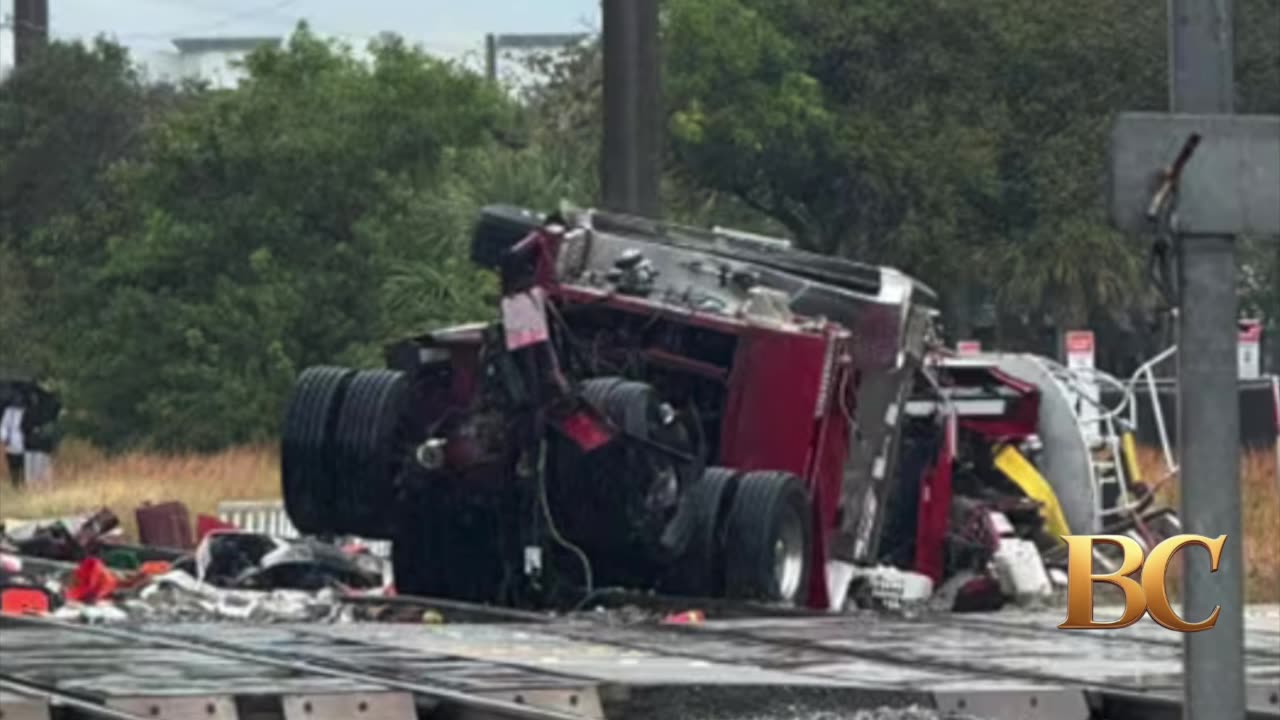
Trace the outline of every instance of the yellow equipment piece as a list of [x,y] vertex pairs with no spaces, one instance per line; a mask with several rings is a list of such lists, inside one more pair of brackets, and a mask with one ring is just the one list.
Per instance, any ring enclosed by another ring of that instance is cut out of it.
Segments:
[[1046,528],[1049,533],[1059,537],[1070,534],[1069,527],[1055,493],[1047,481],[1034,466],[1017,448],[1011,445],[1004,445],[995,452],[994,465],[1022,490],[1025,495],[1041,504],[1041,513],[1046,522]]
[[1137,454],[1136,441],[1133,432],[1124,432],[1121,437],[1121,451],[1127,475],[1127,481],[1129,484],[1141,482],[1142,476],[1141,467],[1138,461]]

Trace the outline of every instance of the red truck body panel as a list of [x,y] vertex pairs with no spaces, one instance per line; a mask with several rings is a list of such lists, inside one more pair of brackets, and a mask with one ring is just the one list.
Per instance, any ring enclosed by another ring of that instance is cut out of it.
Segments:
[[[649,316],[659,312],[693,326],[735,335],[739,341],[726,379],[728,393],[720,433],[718,465],[744,470],[781,470],[803,478],[812,497],[814,538],[808,605],[822,609],[830,604],[825,572],[829,535],[836,525],[850,424],[852,386],[847,331],[836,325],[803,328],[754,325],[735,318],[675,308],[655,300],[627,296],[562,283],[549,289],[549,295],[566,303],[608,303],[613,309]],[[694,359],[673,356],[653,358],[707,377],[720,375],[716,368],[700,366]]]

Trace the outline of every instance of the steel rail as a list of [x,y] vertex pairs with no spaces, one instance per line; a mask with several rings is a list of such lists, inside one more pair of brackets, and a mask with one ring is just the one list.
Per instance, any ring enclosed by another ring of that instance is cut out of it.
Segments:
[[18,695],[42,700],[52,707],[68,707],[104,720],[155,720],[141,715],[109,707],[57,689],[6,674],[0,674],[0,688]]
[[632,605],[645,611],[670,613],[696,609],[702,611],[707,617],[738,618],[830,618],[830,612],[801,607],[787,607],[721,598],[706,598],[659,594],[621,587],[605,587],[593,591],[576,604],[582,610],[562,612],[524,610],[428,596],[404,595],[390,597],[358,596],[341,598],[342,603],[364,607],[408,607],[438,611],[447,621],[450,615],[466,618],[482,618],[490,622],[544,624],[567,620],[596,621],[601,620],[587,609],[598,604],[612,609]]
[[[1045,628],[1013,622],[1007,619],[992,619],[988,621],[973,617],[940,616],[927,618],[928,622],[971,629],[993,635],[1007,634],[1030,638],[1035,637],[1048,637],[1065,632],[1056,628]],[[1115,644],[1133,643],[1150,646],[1162,646],[1182,650],[1183,642],[1181,637],[1169,639],[1141,636],[1123,636],[1110,633],[1093,633],[1092,639]],[[1246,657],[1264,658],[1270,660],[1280,660],[1280,649],[1272,650],[1261,648],[1245,650]]]
[[411,682],[368,673],[337,669],[313,662],[294,659],[283,659],[225,641],[196,641],[186,637],[180,638],[164,633],[81,625],[39,616],[6,616],[5,621],[95,635],[131,642],[141,642],[210,655],[216,655],[240,661],[367,683],[408,692],[445,703],[488,712],[501,717],[523,720],[583,720],[583,715],[562,712],[509,701],[481,697],[431,683]]
[[[622,631],[642,629],[653,636],[664,634],[675,637],[725,638],[752,644],[811,651],[834,656],[866,659],[897,666],[924,667],[970,675],[975,671],[994,676],[1055,685],[1141,694],[1141,690],[1120,683],[1084,682],[1079,679],[1033,671],[1012,669],[979,664],[918,657],[867,648],[834,647],[806,638],[782,638],[757,635],[746,629],[692,625],[648,625],[617,628],[587,614],[582,619],[588,622],[584,625],[566,625],[550,622],[538,622],[538,629],[549,634],[580,641],[604,644],[650,653],[659,652],[654,647],[659,644],[663,655],[699,660],[716,660],[708,655],[681,648],[679,643],[638,642],[611,634],[609,630]],[[816,612],[811,616],[792,608],[780,608],[777,613],[757,617],[773,619],[827,618],[831,616]],[[417,598],[421,601],[430,603],[431,599]],[[360,644],[377,645],[358,640]]]
[[[649,625],[617,628],[608,624],[607,620],[586,614],[580,617],[586,624],[572,625],[549,622],[558,618],[531,613],[537,619],[532,623],[541,632],[578,641],[604,644],[649,653],[659,652],[654,645],[660,645],[662,655],[707,661],[722,661],[712,656],[680,647],[680,643],[638,642],[611,634],[609,630],[622,631],[642,629],[655,635],[663,633],[676,637],[724,638],[751,644],[811,651],[832,656],[865,659],[896,666],[925,667],[948,672],[970,675],[975,671],[992,676],[1100,692],[1119,692],[1142,696],[1144,691],[1122,683],[1093,682],[1041,672],[914,656],[867,648],[833,647],[813,639],[760,636],[741,628],[711,627],[704,625]],[[774,619],[800,619],[835,618],[819,612],[807,613],[804,609],[756,607],[770,614],[753,616]],[[491,607],[450,600],[444,602],[455,609],[482,612]],[[400,602],[428,607],[441,600],[401,595]],[[349,638],[343,639],[364,646],[377,646],[378,643]],[[655,602],[678,599],[665,596],[644,596]],[[324,634],[307,632],[310,636]]]
[[[632,592],[621,589],[606,588],[596,592],[603,599],[619,600],[645,609],[666,611],[681,607],[702,609],[709,617],[712,611],[724,612],[726,618],[811,619],[835,625],[842,621],[840,616],[804,608],[780,607],[751,603],[735,603],[721,599],[704,599]],[[556,625],[555,621],[568,618],[550,614],[505,609],[459,601],[417,596],[400,596],[394,599],[395,604],[444,609],[483,616],[490,613],[496,618],[511,622],[524,622],[546,626],[548,633],[582,639],[592,639],[579,631],[581,627]],[[919,620],[891,617],[892,621],[910,623],[930,623],[973,630],[992,637],[1007,636],[1054,639],[1054,635],[1063,631],[1019,623],[1009,618],[979,618],[953,614],[929,615]],[[1101,633],[1092,638],[1113,645],[1133,644],[1182,650],[1181,639],[1165,639],[1142,636],[1123,636]],[[1263,648],[1254,648],[1245,652],[1250,659],[1280,660],[1280,650],[1274,651]],[[608,627],[608,620],[588,612],[571,617]],[[717,632],[733,629],[701,626],[703,632]],[[359,604],[374,603],[373,598],[361,598]],[[767,642],[771,639],[752,635],[757,642]]]
[[[716,657],[682,648],[678,642],[663,643],[659,636],[664,633],[674,638],[697,637],[704,639],[722,639],[760,646],[809,651],[830,656],[863,659],[901,667],[925,668],[971,676],[976,672],[994,677],[1089,690],[1143,695],[1146,691],[1123,683],[1100,681],[1088,681],[1050,673],[1001,667],[969,661],[956,661],[905,654],[876,649],[831,646],[814,639],[790,637],[775,637],[756,635],[748,629],[676,624],[642,628],[652,638],[644,643],[596,632],[610,629],[603,625],[592,628],[559,626],[554,624],[546,626],[549,633],[572,639],[621,647],[649,653],[659,652],[654,646],[662,647],[660,652],[667,656],[722,662]],[[613,628],[624,631],[630,628]]]
[[387,596],[353,596],[341,598],[340,603],[354,606],[369,607],[385,606],[395,608],[411,607],[415,609],[436,611],[448,621],[450,615],[468,618],[460,622],[472,622],[471,618],[480,618],[487,622],[514,623],[547,623],[559,619],[555,614],[482,604],[451,599],[423,596],[405,595]]

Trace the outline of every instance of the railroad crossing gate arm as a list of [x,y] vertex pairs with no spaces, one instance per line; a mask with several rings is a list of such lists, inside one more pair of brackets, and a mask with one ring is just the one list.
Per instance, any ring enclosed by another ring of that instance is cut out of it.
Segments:
[[1199,135],[1199,142],[1182,169],[1178,181],[1176,206],[1177,232],[1188,235],[1253,236],[1280,236],[1280,116],[1121,113],[1113,125],[1110,138],[1110,208],[1112,219],[1120,229],[1132,231],[1151,230],[1147,212],[1168,168],[1191,137]]

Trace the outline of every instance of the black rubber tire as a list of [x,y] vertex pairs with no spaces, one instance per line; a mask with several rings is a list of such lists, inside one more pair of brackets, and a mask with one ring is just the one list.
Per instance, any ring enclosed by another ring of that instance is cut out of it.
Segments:
[[396,491],[399,469],[405,462],[409,449],[402,446],[402,427],[408,406],[408,382],[403,372],[387,370],[367,370],[356,373],[347,391],[338,420],[335,437],[337,452],[336,472],[340,482],[338,496],[342,503],[342,514],[335,524],[339,533],[358,535],[365,538],[386,538],[391,534],[395,515]]
[[664,590],[673,594],[703,598],[717,597],[724,589],[722,542],[729,490],[738,476],[738,471],[720,467],[710,467],[705,470],[702,476],[682,499],[682,504],[687,503],[687,529],[688,537],[683,549],[666,575]]
[[[747,473],[739,477],[727,518],[724,543],[725,593],[730,598],[797,605],[803,603],[808,594],[812,547],[812,512],[808,492],[799,478],[786,472],[760,471]],[[792,592],[784,593],[775,569],[775,544],[780,541],[786,521],[798,523],[801,540],[799,577]]]
[[334,471],[334,457],[331,439],[333,427],[347,387],[356,371],[343,368],[320,366],[305,369],[298,377],[287,405],[281,436],[281,465],[282,493],[286,511],[294,527],[303,534],[318,534],[331,532],[339,508],[337,475]]
[[584,399],[618,426],[640,437],[648,438],[650,434],[650,426],[648,412],[656,409],[658,402],[654,389],[648,384],[631,381],[616,377],[587,379],[580,385],[580,391]]
[[679,493],[683,495],[685,488],[693,487],[704,472],[705,462],[694,438],[694,430],[681,420],[664,426],[660,414],[661,399],[654,387],[646,383],[615,377],[586,379],[580,386],[580,392],[584,400],[632,436],[681,450],[694,458],[692,462],[685,462],[645,449],[635,457],[648,458],[647,462],[669,461],[677,479]]
[[659,415],[661,400],[655,388],[649,384],[616,377],[586,379],[580,386],[579,390],[583,398],[616,425],[637,437],[662,443],[669,446],[679,448],[683,445],[686,452],[698,458],[698,462],[678,468],[682,484],[690,484],[703,471],[703,463],[689,427],[678,423],[663,427]]

